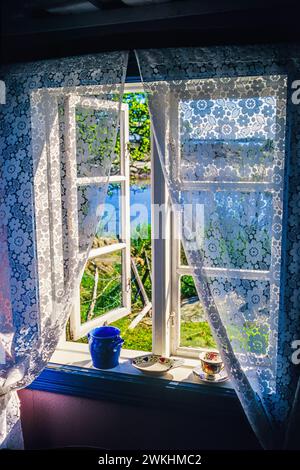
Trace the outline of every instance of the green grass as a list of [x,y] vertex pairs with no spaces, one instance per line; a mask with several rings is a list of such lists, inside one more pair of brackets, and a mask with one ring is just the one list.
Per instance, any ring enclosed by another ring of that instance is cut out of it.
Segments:
[[[123,347],[126,349],[131,349],[143,351],[152,351],[152,325],[141,323],[132,330],[129,330],[128,327],[135,315],[130,315],[111,324],[120,329],[122,338],[124,339],[124,343]],[[216,345],[211,334],[209,326],[207,322],[201,322],[197,323],[193,322],[183,322],[181,325],[181,346],[201,348],[215,348]]]
[[[148,324],[141,323],[133,330],[129,330],[128,327],[135,315],[130,315],[111,324],[120,329],[122,338],[124,339],[124,343],[123,347],[126,349],[133,349],[143,351],[152,351],[152,327]],[[206,348],[215,348],[216,345],[211,334],[209,326],[207,322],[201,322],[197,323],[193,322],[183,322],[181,325],[181,346],[187,347]]]
[[111,324],[121,330],[121,336],[124,340],[123,348],[150,352],[152,349],[152,326],[147,324],[141,323],[136,326],[133,330],[129,330],[128,327],[133,319],[135,315],[129,315]]
[[[99,257],[94,260],[98,267],[99,271],[99,278],[97,292],[97,299],[94,310],[94,317],[100,316],[109,311],[110,310],[120,307],[122,303],[121,260],[120,254],[114,254],[103,257]],[[81,312],[81,322],[84,323],[87,319],[89,308],[91,304],[95,278],[95,265],[89,261],[86,267],[81,281],[80,290]]]
[[203,321],[204,322],[182,322],[180,330],[180,347],[206,348],[216,348],[216,344],[211,333],[208,323]]

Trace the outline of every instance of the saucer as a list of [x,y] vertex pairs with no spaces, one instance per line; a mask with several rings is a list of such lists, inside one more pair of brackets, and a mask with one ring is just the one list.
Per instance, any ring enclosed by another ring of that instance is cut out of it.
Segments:
[[219,373],[214,376],[216,378],[212,379],[208,378],[207,374],[203,371],[201,366],[199,366],[194,369],[193,368],[193,372],[202,382],[209,383],[221,383],[227,381],[229,378],[227,373],[224,369]]
[[132,365],[137,369],[147,374],[157,375],[161,375],[165,373],[171,369],[177,367],[183,363],[183,361],[166,358],[158,355],[150,354],[148,355],[141,356],[132,360]]

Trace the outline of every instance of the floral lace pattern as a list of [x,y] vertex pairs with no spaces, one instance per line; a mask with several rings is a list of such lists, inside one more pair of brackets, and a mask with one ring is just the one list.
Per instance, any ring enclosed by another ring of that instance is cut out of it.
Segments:
[[[181,194],[182,204],[197,204],[206,208],[201,222],[203,233],[202,254],[204,266],[210,267],[255,270],[269,270],[271,266],[271,250],[272,246],[270,234],[272,232],[273,220],[275,216],[273,205],[273,192],[264,192],[221,191],[214,192],[204,191],[199,192],[186,190]],[[282,228],[279,223],[276,227],[279,236]],[[222,215],[226,213],[226,219]],[[185,217],[184,222],[188,223]]]
[[[299,70],[299,49],[288,46],[264,47],[249,46],[153,50],[136,51],[145,90],[148,96],[156,143],[173,202],[181,207],[183,227],[182,239],[188,261],[194,268],[197,290],[225,364],[250,423],[264,447],[269,448],[283,444],[287,418],[292,405],[298,373],[291,361],[293,339],[299,338],[299,324],[293,316],[299,305],[300,282],[296,232],[295,227],[299,222],[299,190],[296,181],[300,171],[297,126],[300,117],[299,106],[290,106],[288,82]],[[286,128],[292,128],[292,142],[286,141]],[[284,167],[288,154],[290,181]],[[189,203],[196,208],[194,212],[184,210]]]
[[[0,446],[20,447],[20,427],[17,395],[15,390],[24,387],[33,381],[50,359],[65,326],[69,313],[71,300],[97,224],[112,159],[118,124],[118,109],[127,67],[127,53],[116,52],[6,67],[2,69],[7,91],[6,105],[1,106],[0,150],[2,174],[0,185],[0,251],[1,255],[0,278],[0,360]],[[84,198],[77,197],[76,179],[70,177],[70,171],[77,173],[77,167],[81,176],[95,174],[96,170],[103,177],[95,190],[85,186],[84,190],[78,190]],[[101,150],[101,166],[92,149],[83,146],[79,127],[86,126],[96,132]],[[81,239],[81,257],[76,256]],[[76,229],[76,217],[82,222]],[[78,234],[76,247],[73,234]]]

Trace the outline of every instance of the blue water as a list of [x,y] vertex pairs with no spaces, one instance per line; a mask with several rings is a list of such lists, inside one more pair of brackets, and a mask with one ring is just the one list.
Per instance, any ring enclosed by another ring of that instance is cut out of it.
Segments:
[[[135,205],[140,205],[144,206],[147,211],[147,215],[144,211],[141,211],[140,216],[142,223],[151,224],[151,190],[150,183],[141,182],[139,183],[135,183],[130,186],[130,194],[131,216],[131,223],[134,223],[136,216],[133,210]],[[136,211],[138,211],[138,207],[136,207]]]
[[[131,232],[132,234],[138,225],[143,226],[151,223],[151,188],[149,182],[141,181],[130,185],[130,214]],[[105,205],[104,213],[102,219],[101,229],[97,234],[104,236],[115,236],[120,239],[121,212],[120,199],[121,186],[119,183],[109,184]]]

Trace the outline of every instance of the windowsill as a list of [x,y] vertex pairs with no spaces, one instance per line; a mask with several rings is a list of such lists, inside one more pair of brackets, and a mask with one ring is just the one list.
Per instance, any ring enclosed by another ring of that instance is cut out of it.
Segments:
[[[111,373],[133,375],[137,377],[146,377],[150,380],[154,378],[161,380],[173,381],[178,383],[185,382],[191,383],[206,387],[212,385],[201,382],[193,372],[193,369],[200,364],[199,360],[188,358],[184,359],[184,365],[174,368],[164,375],[158,376],[153,376],[143,373],[135,368],[131,364],[131,360],[136,357],[146,354],[148,352],[122,349],[118,367],[106,370],[101,370],[102,373],[109,372]],[[51,363],[84,368],[94,371],[100,370],[93,367],[89,351],[87,344],[79,343],[65,342],[59,344],[51,359]],[[229,380],[219,384],[213,384],[213,387],[222,388],[232,390],[233,388],[231,383]]]
[[127,405],[184,409],[194,407],[201,409],[202,414],[209,417],[211,413],[221,415],[229,418],[232,414],[241,413],[241,406],[234,390],[229,381],[221,384],[204,384],[193,374],[193,369],[200,362],[192,359],[186,359],[184,365],[173,369],[168,373],[162,376],[149,376],[135,369],[131,364],[131,359],[144,353],[137,351],[123,350],[119,366],[109,370],[101,370],[93,368],[87,345],[78,343],[64,343],[59,346],[53,355],[50,363],[40,375],[29,387],[30,389],[44,391],[90,399],[123,403]]

